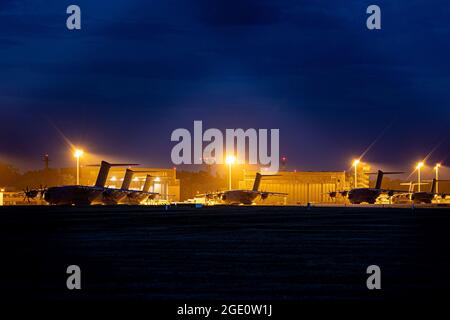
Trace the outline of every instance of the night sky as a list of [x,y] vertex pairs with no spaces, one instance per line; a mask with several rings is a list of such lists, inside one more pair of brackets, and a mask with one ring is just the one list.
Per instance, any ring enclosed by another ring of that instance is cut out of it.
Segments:
[[[138,162],[150,166],[170,167],[171,133],[176,128],[186,128],[193,131],[193,120],[203,120],[204,128],[280,128],[280,154],[288,156],[288,168],[300,170],[347,170],[352,158],[359,155],[385,130],[384,134],[365,156],[364,160],[382,168],[408,170],[440,143],[429,159],[430,165],[438,161],[450,161],[450,4],[448,0],[429,1],[267,0],[184,0],[122,1],[0,0],[0,160],[13,163],[22,169],[40,167],[42,154],[49,153],[54,167],[73,164],[66,142],[56,128],[71,141],[97,157]],[[66,7],[71,4],[80,5],[82,13],[82,30],[70,32],[66,27]],[[366,7],[371,4],[380,5],[382,12],[382,30],[370,31],[366,28]]]

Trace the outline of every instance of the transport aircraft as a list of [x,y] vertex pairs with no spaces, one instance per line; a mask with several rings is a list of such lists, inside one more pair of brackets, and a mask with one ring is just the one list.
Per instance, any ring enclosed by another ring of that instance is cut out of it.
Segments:
[[263,175],[257,172],[256,175],[252,190],[232,190],[202,194],[197,195],[197,197],[204,197],[208,199],[217,199],[226,204],[238,204],[251,205],[259,195],[263,200],[266,199],[271,195],[275,195],[284,196],[288,193],[269,192],[265,191],[259,191],[259,189],[262,177],[267,176],[277,176],[275,175]]
[[346,198],[353,204],[358,204],[366,202],[370,204],[374,204],[380,195],[385,194],[391,197],[392,196],[397,193],[405,193],[405,190],[397,190],[383,189],[381,188],[382,184],[383,176],[387,174],[401,174],[404,172],[384,172],[378,169],[376,183],[374,188],[354,188],[350,190],[337,191],[328,193],[330,197],[334,198],[339,194]]
[[29,200],[39,195],[44,198],[45,201],[52,205],[90,205],[90,204],[102,202],[103,193],[109,189],[105,187],[110,168],[114,166],[124,166],[137,165],[135,164],[112,164],[102,160],[96,182],[94,186],[76,185],[59,186],[40,189],[34,189],[30,190],[27,188],[25,195]]
[[450,180],[439,180],[433,179],[431,188],[430,192],[413,192],[410,197],[413,202],[416,203],[424,203],[429,204],[433,202],[431,201],[440,195],[444,200],[446,198],[447,194],[443,193],[439,194],[436,193],[436,189],[437,183],[438,182],[450,181]]
[[[390,202],[394,204],[407,204],[411,203],[411,194],[415,192],[414,191],[415,186],[419,185],[419,183],[410,181],[411,182],[406,183],[402,183],[399,185],[409,186],[408,190],[403,193],[397,193],[390,198]],[[429,183],[422,182],[424,183],[420,183],[420,185],[426,185]]]
[[125,175],[120,189],[114,188],[107,188],[103,191],[101,200],[103,204],[108,205],[116,205],[120,202],[127,197],[129,191],[129,187],[131,183],[133,176],[134,172],[130,169],[126,169]]
[[108,188],[103,192],[102,197],[102,203],[107,205],[128,204],[134,204],[136,205],[150,198],[154,199],[160,193],[149,192],[152,177],[151,175],[147,175],[144,185],[143,190],[131,190],[130,185],[132,181],[133,175],[138,172],[145,172],[143,171],[134,171],[130,169],[127,169],[124,177],[122,185],[120,189]]
[[129,190],[129,191],[126,198],[124,199],[122,203],[127,204],[134,205],[138,205],[145,201],[149,199],[153,200],[155,197],[160,195],[159,193],[151,192],[149,192],[151,185],[152,179],[154,178],[150,175],[147,175],[145,180],[144,185],[142,190]]

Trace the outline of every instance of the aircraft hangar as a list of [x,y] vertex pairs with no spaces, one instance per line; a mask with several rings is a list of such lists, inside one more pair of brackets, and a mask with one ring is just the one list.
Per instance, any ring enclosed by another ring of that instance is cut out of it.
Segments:
[[[335,198],[331,198],[327,193],[339,190],[346,190],[353,187],[354,181],[353,175],[349,172],[341,171],[321,171],[317,172],[307,171],[280,171],[276,176],[270,177],[264,177],[261,182],[260,191],[269,191],[274,192],[287,193],[287,196],[276,196],[270,197],[264,200],[258,199],[255,203],[262,204],[270,204],[291,205],[313,203],[343,203],[344,199],[340,197]],[[255,176],[257,171],[245,171],[243,178],[239,183],[239,189],[252,189]],[[360,177],[358,183],[358,187],[364,187],[368,185],[368,176],[362,172],[358,173]]]

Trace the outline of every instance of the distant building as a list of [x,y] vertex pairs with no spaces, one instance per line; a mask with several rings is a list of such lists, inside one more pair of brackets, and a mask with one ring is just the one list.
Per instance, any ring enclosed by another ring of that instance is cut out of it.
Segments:
[[[265,200],[258,199],[256,203],[277,204],[285,204],[289,205],[313,203],[339,203],[344,201],[341,197],[331,198],[327,193],[335,191],[348,189],[349,185],[345,171],[301,172],[283,171],[272,177],[264,177],[261,182],[260,191],[266,191],[286,193],[289,194],[285,197],[281,196],[272,196]],[[257,171],[246,171],[243,180],[239,181],[239,189],[250,189],[252,188],[255,177]]]
[[[362,162],[358,165],[357,170],[357,187],[360,188],[368,188],[369,186],[370,177],[369,173],[371,172],[371,168],[369,164]],[[349,184],[352,188],[355,187],[355,178],[354,167],[352,167],[352,169],[348,171],[347,172],[347,180]]]

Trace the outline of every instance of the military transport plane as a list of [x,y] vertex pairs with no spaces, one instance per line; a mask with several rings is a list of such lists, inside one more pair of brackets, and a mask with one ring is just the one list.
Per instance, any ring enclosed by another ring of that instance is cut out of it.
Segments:
[[[414,191],[415,186],[419,185],[419,183],[413,182],[411,181],[407,183],[400,183],[400,185],[409,186],[408,190],[403,193],[397,193],[391,197],[391,202],[395,204],[406,204],[411,202],[411,196]],[[426,185],[429,183],[420,183],[420,185]]]
[[124,199],[124,203],[127,204],[134,205],[138,205],[143,202],[149,199],[152,199],[161,194],[153,192],[149,192],[151,186],[151,182],[153,177],[151,175],[147,175],[145,180],[144,185],[142,190],[129,190],[128,196]]
[[202,195],[197,195],[198,198],[203,196],[209,199],[217,199],[221,200],[224,204],[238,204],[251,205],[259,195],[263,200],[268,198],[269,195],[287,195],[287,193],[268,192],[264,191],[259,191],[259,189],[262,177],[267,176],[277,176],[275,175],[263,175],[257,172],[252,190],[230,190],[221,192],[209,193]]
[[436,193],[436,188],[437,182],[446,181],[450,181],[450,180],[439,180],[433,179],[431,188],[430,192],[415,192],[411,193],[411,201],[418,204],[422,203],[431,204],[433,199],[440,195],[443,199],[447,196],[445,193],[439,194]]
[[405,193],[405,190],[395,190],[383,189],[381,188],[383,176],[387,174],[401,174],[404,172],[384,172],[378,169],[376,184],[374,188],[356,188],[349,190],[340,191],[332,192],[328,193],[331,198],[335,197],[339,192],[343,197],[347,197],[352,204],[359,204],[365,202],[373,205],[381,194],[386,194],[392,196],[396,193]]
[[139,204],[150,197],[154,198],[156,196],[160,194],[158,193],[149,192],[150,187],[151,183],[151,176],[147,175],[143,190],[133,190],[129,189],[134,174],[138,172],[144,172],[142,171],[134,171],[130,169],[127,169],[124,177],[122,185],[120,189],[108,188],[103,192],[102,196],[102,200],[103,204],[109,205],[126,204]]
[[95,202],[102,202],[103,193],[109,188],[105,187],[109,171],[112,166],[123,166],[136,165],[134,164],[111,164],[105,161],[102,161],[96,182],[94,186],[89,186],[75,185],[52,187],[42,190],[40,190],[41,196],[43,196],[46,202],[52,205],[89,205]]
[[129,187],[131,183],[134,172],[130,169],[126,169],[125,175],[120,189],[114,188],[106,188],[102,194],[102,203],[106,205],[116,205],[120,202],[125,198],[127,197],[129,189]]

